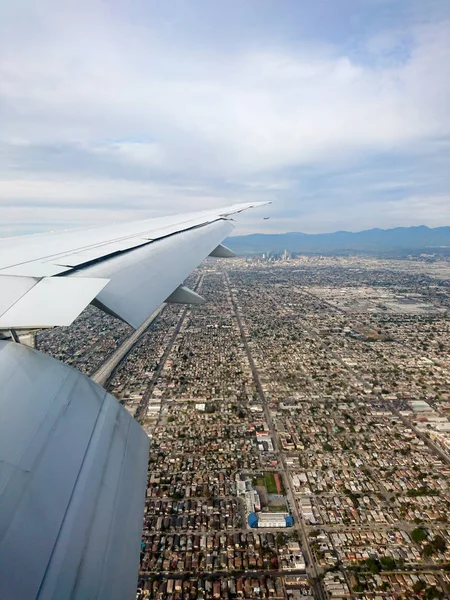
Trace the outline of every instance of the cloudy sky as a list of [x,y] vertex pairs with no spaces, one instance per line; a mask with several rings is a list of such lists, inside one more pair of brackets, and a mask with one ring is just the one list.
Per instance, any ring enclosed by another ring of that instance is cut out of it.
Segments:
[[0,0],[0,236],[141,218],[252,200],[273,200],[273,206],[245,217],[236,233],[263,231],[295,231],[318,232],[425,224],[431,226],[450,225],[450,2],[443,0],[163,0]]

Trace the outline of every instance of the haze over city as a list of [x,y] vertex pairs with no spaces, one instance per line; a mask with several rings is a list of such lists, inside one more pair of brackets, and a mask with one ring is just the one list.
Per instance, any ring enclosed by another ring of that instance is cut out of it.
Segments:
[[141,2],[66,1],[44,0],[40,2],[3,2],[0,30],[0,236],[110,222],[220,206],[235,201],[273,200],[269,222],[254,214],[245,217],[239,233],[300,231],[318,232],[415,225],[450,225],[449,171],[450,101],[450,6],[446,0],[335,0],[331,2],[257,0]]

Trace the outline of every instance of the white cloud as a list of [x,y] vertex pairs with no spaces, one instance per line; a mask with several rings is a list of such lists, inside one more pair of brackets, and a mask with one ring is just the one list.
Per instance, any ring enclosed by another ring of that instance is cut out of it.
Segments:
[[[421,146],[450,135],[450,79],[444,75],[450,60],[450,26],[449,22],[410,26],[403,36],[410,46],[406,55],[389,62],[377,59],[399,49],[392,31],[378,32],[366,45],[370,60],[358,61],[356,57],[321,40],[307,46],[248,47],[232,53],[222,53],[215,47],[208,56],[194,47],[176,46],[176,40],[160,33],[152,23],[135,23],[122,19],[104,2],[41,2],[22,8],[8,6],[0,26],[0,137],[6,156],[0,171],[0,204],[22,198],[79,204],[95,194],[97,204],[119,197],[134,204],[146,190],[158,201],[166,194],[166,204],[178,208],[194,195],[186,187],[207,187],[196,198],[221,204],[230,181],[245,193],[265,195],[292,191],[296,180],[279,172],[295,168],[325,168],[356,165],[366,153],[419,154]],[[30,147],[57,147],[62,144],[85,156],[83,164],[60,165],[55,155],[45,154],[48,164],[29,156]],[[121,170],[135,169],[126,181]],[[169,177],[174,179],[172,187],[166,185]],[[74,179],[77,167],[82,172]]]
[[31,231],[47,231],[54,228],[85,226],[92,224],[105,224],[123,220],[134,220],[162,216],[180,211],[187,212],[204,209],[204,207],[218,207],[242,201],[242,193],[224,196],[199,186],[187,186],[116,179],[84,178],[70,179],[58,177],[49,178],[3,179],[0,186],[0,236],[4,236]]

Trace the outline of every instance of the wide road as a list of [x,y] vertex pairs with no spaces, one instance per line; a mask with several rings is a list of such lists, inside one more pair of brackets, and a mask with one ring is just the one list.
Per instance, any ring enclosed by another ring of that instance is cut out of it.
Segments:
[[317,568],[309,543],[308,536],[305,524],[299,513],[296,502],[291,480],[283,452],[280,450],[278,438],[265,394],[260,379],[259,374],[249,347],[247,337],[242,321],[239,309],[236,303],[227,274],[225,274],[227,286],[240,331],[241,337],[249,362],[255,384],[263,406],[265,417],[269,427],[276,454],[285,477],[287,497],[296,523],[296,528],[300,527],[303,541],[302,545],[307,557],[309,566],[317,582],[314,587],[315,595],[320,600],[325,600],[325,594],[322,586],[319,580]]
[[394,405],[391,401],[384,400],[381,396],[380,400],[384,401],[384,406],[389,409],[403,422],[405,426],[409,428],[423,441],[434,454],[439,456],[447,465],[450,465],[450,456],[442,449],[429,438],[426,433],[418,429],[412,422],[409,418],[401,414],[401,413]]
[[[190,307],[189,305],[184,308],[173,333],[167,345],[163,354],[142,398],[134,418],[141,424],[142,424],[146,414],[150,398],[159,377],[164,367],[176,339],[181,329],[187,314]],[[203,275],[200,275],[194,287],[194,291],[199,291],[202,283]]]
[[122,343],[112,355],[108,357],[105,361],[93,375],[91,375],[91,379],[105,388],[114,371],[120,363],[126,356],[147,329],[161,312],[165,306],[165,304],[163,304],[136,330]]

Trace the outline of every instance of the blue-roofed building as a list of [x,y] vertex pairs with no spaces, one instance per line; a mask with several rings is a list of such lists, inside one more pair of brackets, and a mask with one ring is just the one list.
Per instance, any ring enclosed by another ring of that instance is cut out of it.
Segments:
[[292,527],[294,524],[294,520],[292,516],[290,515],[285,517],[286,525],[286,527]]
[[257,528],[258,526],[258,518],[256,514],[257,513],[251,512],[248,516],[248,523],[251,528]]

